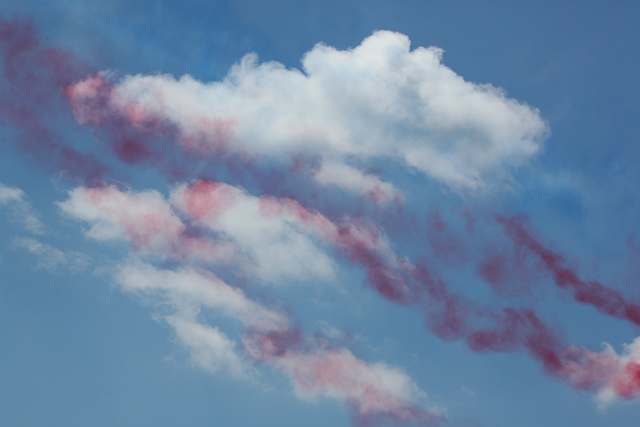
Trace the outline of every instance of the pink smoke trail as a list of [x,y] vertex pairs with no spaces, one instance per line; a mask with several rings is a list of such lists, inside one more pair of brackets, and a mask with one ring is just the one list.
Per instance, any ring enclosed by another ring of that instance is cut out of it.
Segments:
[[620,291],[613,289],[595,281],[585,281],[580,278],[576,270],[566,266],[566,259],[560,254],[546,247],[528,231],[523,218],[517,217],[508,218],[500,215],[496,215],[497,222],[504,227],[506,233],[513,242],[517,249],[523,249],[539,260],[538,267],[551,273],[554,281],[559,288],[570,290],[573,294],[574,300],[580,303],[592,306],[597,309],[600,313],[631,322],[636,326],[640,326],[640,305],[630,301]]
[[[192,300],[209,307],[222,308],[246,323],[248,309],[256,320],[247,324],[247,333],[243,343],[245,352],[254,362],[270,366],[282,372],[291,379],[298,394],[304,397],[326,396],[341,400],[352,408],[357,419],[372,421],[387,418],[399,425],[437,426],[444,422],[442,417],[414,402],[421,392],[404,372],[381,363],[372,364],[356,358],[348,349],[331,347],[322,337],[309,338],[296,329],[287,327],[288,321],[282,320],[282,316],[247,299],[243,292],[222,282],[211,274],[199,276],[198,282],[178,283],[174,280],[147,280],[151,272],[145,273],[128,275],[127,288],[139,292],[160,291],[174,299],[180,305]],[[185,235],[186,227],[159,193],[147,192],[136,194],[122,192],[114,187],[91,188],[78,188],[70,192],[70,200],[59,205],[67,214],[92,223],[88,235],[98,240],[125,239],[141,253],[182,259],[184,253],[191,253],[194,243]],[[192,211],[204,217],[210,214],[219,215],[226,209],[232,208],[234,199],[251,197],[229,186],[210,183],[199,183],[191,187],[201,192],[205,187],[214,193],[216,199],[204,199],[192,194],[179,194],[175,199],[198,199],[190,204]],[[216,247],[217,243],[203,236],[199,245],[203,247]],[[236,263],[236,257],[228,257],[217,262]],[[196,272],[188,271],[192,280]],[[324,219],[316,217],[319,225]]]
[[398,389],[396,384],[403,374],[383,364],[370,364],[356,358],[349,350],[332,348],[317,340],[311,340],[295,330],[279,330],[266,333],[250,334],[244,341],[246,352],[257,362],[272,365],[290,377],[295,384],[297,392],[303,396],[327,395],[337,397],[349,404],[353,410],[355,419],[359,426],[376,425],[384,419],[388,419],[398,426],[407,424],[424,427],[442,425],[447,421],[437,414],[413,404],[404,396],[413,394],[413,390]]
[[97,183],[109,169],[94,156],[83,153],[65,143],[62,137],[54,131],[50,119],[58,118],[54,112],[63,111],[59,105],[63,89],[81,76],[91,72],[91,68],[64,51],[41,46],[31,21],[17,18],[6,20],[0,15],[0,54],[3,79],[9,84],[0,85],[0,117],[16,128],[22,130],[18,140],[18,148],[33,157],[38,163],[47,167],[53,172],[61,171],[75,178],[79,178],[88,183]]
[[[449,292],[446,282],[436,277],[424,266],[414,265],[407,260],[396,255],[391,249],[379,229],[371,222],[350,220],[334,223],[316,211],[309,211],[293,200],[261,196],[265,215],[277,215],[295,219],[299,224],[315,231],[338,248],[348,260],[363,268],[370,286],[388,301],[420,310],[425,316],[425,326],[442,339],[449,341],[464,339],[470,349],[477,352],[512,352],[525,348],[533,358],[542,362],[546,372],[557,374],[562,370],[561,352],[566,347],[551,329],[542,322],[532,309],[509,308],[499,311],[480,307],[465,296]],[[185,190],[180,197],[186,201],[187,210],[198,219],[216,215],[233,204],[234,200],[227,188],[218,184],[198,182]]]
[[[424,314],[426,327],[445,341],[463,339],[472,351],[512,352],[524,349],[544,366],[545,371],[566,379],[576,388],[594,390],[609,389],[624,400],[638,395],[640,369],[634,351],[623,358],[564,345],[554,332],[543,323],[531,308],[485,309],[462,295],[451,293],[443,280],[434,276],[426,266],[413,264],[393,252],[380,229],[369,220],[351,219],[333,222],[318,212],[308,210],[292,199],[277,199],[263,195],[261,202],[267,212],[293,217],[333,244],[347,260],[363,268],[369,285],[386,300],[419,310]],[[23,131],[19,146],[41,162],[61,168],[91,184],[98,182],[109,169],[96,159],[64,144],[49,124],[47,118],[63,90],[73,106],[77,121],[106,129],[114,153],[123,163],[162,166],[177,176],[184,174],[183,165],[167,158],[166,153],[151,144],[152,135],[175,139],[177,131],[160,119],[135,108],[126,109],[122,115],[112,113],[108,104],[112,88],[104,76],[97,74],[77,84],[72,83],[93,72],[64,52],[39,46],[32,23],[0,19],[0,42],[3,75],[10,85],[0,90],[0,116]],[[498,222],[502,224],[517,247],[525,249],[540,259],[541,265],[552,274],[558,287],[572,290],[575,300],[595,307],[601,312],[640,325],[640,306],[628,301],[620,292],[599,283],[581,280],[576,271],[566,267],[563,256],[545,247],[526,230],[518,220],[498,216]],[[191,239],[180,224],[149,221],[153,215],[141,219],[134,216],[119,223],[136,246],[155,252],[161,246],[169,246],[166,256],[196,252],[210,244],[200,239]],[[207,122],[203,116],[203,127],[209,130],[182,142],[185,148],[199,150],[205,145],[220,151],[233,139],[233,122]],[[459,249],[449,236],[442,234],[442,238],[431,241],[434,247],[454,253]],[[203,214],[193,213],[196,218],[220,207],[216,201],[199,207]],[[171,234],[164,243],[158,243],[157,236],[167,227]],[[442,223],[435,215],[432,222],[435,232],[443,233]],[[290,342],[294,350],[283,350],[283,354],[304,358],[294,351],[296,342]],[[267,359],[282,364],[274,355],[267,351]],[[142,223],[147,227],[135,230]],[[295,369],[287,368],[295,376]],[[412,413],[408,408],[401,413]]]
[[[291,199],[268,196],[255,197],[227,184],[198,181],[191,185],[179,187],[172,197],[172,204],[198,222],[192,225],[207,228],[214,225],[217,218],[248,200],[256,200],[261,205],[257,214],[263,217],[284,219],[308,230],[335,246],[346,259],[362,267],[366,274],[369,285],[388,301],[416,309],[425,315],[425,327],[445,341],[464,340],[469,349],[476,352],[514,352],[524,350],[534,359],[542,363],[545,372],[568,381],[575,389],[595,391],[609,389],[621,399],[636,398],[637,392],[633,360],[625,361],[608,353],[598,353],[578,347],[569,347],[529,308],[508,307],[501,310],[482,307],[463,295],[450,292],[445,281],[437,277],[424,265],[415,265],[394,253],[380,230],[371,223],[347,219],[338,223],[333,222],[318,212],[308,210]],[[71,194],[73,203],[66,203],[66,211],[86,220],[98,221],[102,216],[112,218],[124,230],[121,234],[140,249],[170,256],[188,252],[191,244],[184,234],[186,229],[159,194],[124,195],[114,187],[88,190],[75,189]],[[296,360],[303,358],[298,352],[301,341],[299,334],[282,331],[265,336],[253,334],[250,342],[257,360],[271,361],[282,368],[275,356],[286,354],[289,349]],[[144,228],[144,238],[139,237],[139,225],[147,221],[152,225]],[[215,246],[216,242],[202,236],[204,246]],[[150,221],[149,211],[162,218]],[[228,257],[226,262],[238,262]],[[257,343],[265,343],[267,350]],[[124,210],[117,206],[128,206]],[[170,252],[163,247],[173,248]],[[156,224],[166,224],[157,228]]]
[[[613,390],[615,395],[623,399],[638,397],[637,374],[634,362],[622,363],[610,354],[603,354],[576,347],[569,347],[529,308],[508,307],[501,310],[483,308],[464,296],[450,292],[445,281],[432,275],[427,266],[415,265],[395,255],[387,245],[380,231],[373,224],[354,221],[332,224],[318,213],[309,212],[292,200],[279,201],[268,198],[271,210],[295,215],[320,230],[340,248],[351,261],[364,268],[369,285],[388,301],[417,308],[425,314],[425,326],[444,341],[464,339],[468,347],[474,352],[511,352],[525,349],[532,358],[542,363],[545,372],[569,381],[577,389],[601,390],[615,383]],[[617,369],[599,370],[590,362],[595,356],[610,363],[620,365]],[[582,376],[594,376],[593,386],[585,388],[582,382],[575,379]],[[577,353],[594,356],[575,358]],[[428,299],[422,298],[426,292]]]

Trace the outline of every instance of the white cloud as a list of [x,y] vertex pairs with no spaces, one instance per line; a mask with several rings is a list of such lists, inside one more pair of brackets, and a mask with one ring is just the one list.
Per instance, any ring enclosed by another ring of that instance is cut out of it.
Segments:
[[217,328],[178,316],[172,315],[165,318],[166,322],[173,328],[180,343],[189,349],[192,362],[197,366],[211,373],[223,371],[236,378],[249,379],[255,375],[252,367],[245,362],[235,349],[236,344]]
[[185,233],[186,226],[174,212],[171,206],[159,192],[151,190],[137,193],[122,191],[114,186],[99,188],[91,188],[79,187],[69,192],[69,199],[57,205],[68,216],[88,222],[90,226],[85,235],[99,241],[127,240],[142,253],[162,257],[171,257],[175,258],[194,257],[210,262],[228,262],[232,259],[236,259],[234,247],[224,240],[213,241],[208,239],[189,236]]
[[[334,278],[335,263],[324,251],[315,233],[290,216],[277,214],[265,208],[265,200],[250,195],[242,189],[223,184],[211,184],[200,182],[190,187],[183,185],[174,190],[170,201],[165,200],[159,192],[151,191],[137,193],[120,190],[113,186],[101,188],[77,188],[69,192],[69,199],[57,204],[65,214],[91,224],[85,235],[98,241],[127,240],[143,254],[180,259],[189,257],[237,268],[244,275],[256,277],[265,282],[278,284],[288,280],[307,281],[311,278],[326,280]],[[186,224],[176,215],[175,209],[204,225],[214,235],[193,237],[186,234]],[[194,206],[207,211],[201,215],[194,212]]]
[[73,273],[77,273],[86,269],[91,263],[91,258],[87,255],[77,252],[68,250],[63,251],[52,246],[32,238],[15,238],[13,242],[14,248],[25,250],[29,252],[37,257],[37,268],[46,270],[53,273],[61,267],[65,267]]
[[20,189],[6,186],[0,182],[0,208],[4,205],[10,206],[12,219],[22,224],[29,231],[36,234],[43,234],[45,230],[44,226],[34,213],[32,207],[25,199],[25,193]]
[[613,368],[604,385],[598,392],[596,399],[601,410],[610,405],[617,397],[626,400],[640,396],[640,336],[630,344],[625,344],[622,354],[618,355],[610,345],[605,344],[605,351],[599,354],[610,360],[605,363],[601,363],[601,368],[605,373],[607,369]]
[[[155,305],[160,311],[160,318],[173,328],[178,343],[186,348],[194,365],[213,373],[223,372],[240,379],[254,379],[258,373],[250,362],[265,363],[280,370],[289,377],[298,396],[304,399],[319,397],[333,398],[351,405],[362,415],[383,414],[402,420],[432,419],[436,416],[431,411],[420,409],[426,404],[426,395],[403,370],[380,363],[368,363],[355,357],[349,350],[327,348],[316,340],[310,340],[295,332],[286,316],[263,306],[250,299],[239,289],[227,285],[208,271],[184,268],[173,271],[161,269],[138,261],[130,261],[119,266],[114,277],[117,284],[125,291],[136,295],[146,302]],[[216,327],[199,320],[204,309],[229,316],[244,324],[249,332],[242,342],[247,358],[237,350],[238,343]]]
[[298,396],[304,399],[312,399],[318,397],[329,397],[349,403],[362,415],[375,414],[385,414],[402,422],[412,420],[433,421],[435,414],[443,412],[443,408],[431,407],[429,411],[421,409],[426,403],[427,396],[403,370],[380,363],[369,363],[355,357],[349,350],[318,347],[305,351],[282,347],[278,342],[267,336],[258,336],[245,339],[245,347],[249,355],[255,359],[268,363],[276,367],[289,377]]
[[477,190],[490,187],[508,177],[511,168],[520,166],[539,151],[548,128],[537,110],[507,97],[503,91],[490,85],[467,82],[442,63],[442,50],[435,47],[410,49],[410,40],[403,34],[378,30],[354,49],[342,51],[320,43],[302,57],[302,71],[287,68],[275,61],[258,64],[256,54],[249,54],[233,67],[223,81],[204,83],[185,75],[177,80],[170,75],[126,76],[109,92],[104,76],[92,77],[71,88],[68,93],[79,122],[100,125],[112,114],[122,115],[134,126],[166,121],[179,129],[179,141],[185,148],[211,154],[219,150],[282,159],[291,155],[310,154],[334,160],[356,158],[363,162],[373,158],[384,158],[415,169],[456,189]]
[[159,298],[166,304],[170,304],[177,312],[187,313],[198,311],[202,307],[216,310],[242,322],[245,326],[261,330],[267,330],[284,328],[288,326],[287,317],[277,312],[269,310],[251,300],[239,289],[230,286],[211,273],[205,270],[190,268],[182,268],[176,271],[161,270],[151,265],[140,262],[130,262],[121,266],[116,275],[116,282],[126,291],[143,297],[148,296]]
[[87,236],[99,241],[106,241],[120,239],[126,237],[145,246],[156,247],[168,246],[166,240],[181,233],[185,227],[173,212],[160,193],[150,190],[138,193],[133,193],[121,191],[114,186],[102,188],[91,188],[79,187],[69,192],[69,200],[58,204],[62,211],[70,216],[90,222],[91,226],[87,232]]
[[9,202],[18,202],[23,201],[24,196],[24,192],[18,188],[14,188],[8,187],[1,183],[0,184],[0,206]]
[[[197,182],[190,186],[183,185],[176,188],[168,202],[157,192],[130,193],[112,187],[72,190],[69,199],[59,205],[67,214],[91,223],[87,235],[98,240],[127,239],[133,243],[134,258],[120,264],[113,273],[114,281],[123,290],[156,308],[157,317],[173,328],[177,342],[186,348],[194,365],[213,373],[224,372],[234,377],[252,380],[258,374],[252,363],[265,363],[280,370],[290,378],[298,395],[304,398],[322,396],[336,399],[351,405],[360,415],[385,416],[404,421],[431,421],[438,417],[431,410],[423,409],[426,396],[405,372],[382,363],[370,363],[357,359],[348,349],[333,349],[316,339],[307,338],[294,328],[286,315],[252,300],[240,289],[229,285],[206,269],[184,266],[171,270],[159,268],[138,259],[134,250],[139,250],[144,254],[167,253],[167,247],[183,246],[185,226],[174,210],[215,232],[216,238],[227,239],[239,248],[237,253],[242,253],[255,262],[257,277],[270,280],[303,278],[309,275],[332,274],[332,262],[318,244],[338,244],[338,227],[319,213],[308,211],[292,200],[254,197],[241,189],[224,184]],[[207,312],[228,316],[246,328],[241,344],[245,353],[238,351],[239,342],[205,321]],[[351,224],[348,238],[376,248],[387,248],[377,235],[367,228]],[[338,330],[330,329],[332,337],[342,336]]]
[[596,400],[601,410],[607,407],[616,399],[629,400],[640,396],[640,336],[630,344],[625,345],[622,354],[618,354],[611,345],[604,343],[602,353],[577,347],[568,347],[563,354],[563,367],[561,373],[575,388],[597,391]]
[[319,184],[326,185],[336,186],[368,198],[377,204],[386,204],[394,202],[401,205],[405,201],[402,193],[396,189],[391,183],[381,181],[377,176],[369,174],[365,174],[358,169],[344,164],[331,162],[323,162],[320,169],[314,173],[314,178]]
[[176,188],[171,197],[172,203],[183,212],[196,218],[208,228],[231,239],[256,266],[256,275],[263,280],[273,283],[280,283],[285,280],[308,281],[311,277],[329,281],[334,277],[335,263],[323,250],[318,239],[311,230],[301,226],[295,219],[268,209],[268,200],[250,195],[242,189],[224,184],[211,184],[200,182],[190,187],[183,185]]
[[176,271],[165,270],[137,261],[120,265],[115,274],[115,282],[126,292],[131,293],[169,313],[161,316],[174,330],[179,343],[187,348],[194,364],[212,373],[223,371],[235,377],[247,379],[255,377],[255,373],[249,362],[236,351],[237,343],[217,328],[197,320],[202,309],[207,309],[233,318],[248,328],[258,331],[281,329],[288,327],[288,320],[285,315],[269,309],[251,300],[239,289],[228,285],[208,271],[189,268],[182,268]]

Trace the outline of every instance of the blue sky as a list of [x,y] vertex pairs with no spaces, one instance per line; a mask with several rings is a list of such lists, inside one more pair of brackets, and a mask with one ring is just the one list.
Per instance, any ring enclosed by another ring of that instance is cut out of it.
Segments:
[[640,415],[639,266],[637,116],[640,109],[638,7],[629,2],[380,2],[163,1],[5,1],[0,8],[0,234],[0,408],[7,425],[96,426],[352,426],[631,426]]

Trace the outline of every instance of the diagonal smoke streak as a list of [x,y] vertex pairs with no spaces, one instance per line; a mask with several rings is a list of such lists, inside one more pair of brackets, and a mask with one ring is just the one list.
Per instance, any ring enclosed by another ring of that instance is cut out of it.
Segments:
[[13,127],[20,130],[17,143],[18,149],[29,154],[40,165],[44,165],[52,172],[56,173],[61,170],[70,177],[79,178],[88,183],[97,183],[109,169],[92,154],[84,154],[64,142],[63,137],[56,132],[51,122],[63,117],[62,96],[63,89],[82,76],[92,72],[92,68],[78,60],[65,51],[41,46],[31,20],[20,20],[17,16],[12,20],[6,20],[0,15],[0,60],[2,85],[0,87],[0,118],[5,120]]
[[[396,33],[378,32],[349,52],[318,45],[303,59],[304,73],[273,63],[259,64],[249,55],[221,82],[203,84],[187,76],[177,80],[169,76],[135,76],[112,81],[59,50],[41,47],[30,22],[0,20],[0,44],[3,80],[9,83],[0,87],[0,116],[22,131],[18,145],[56,173],[61,169],[95,187],[77,187],[60,206],[66,214],[91,223],[87,235],[100,241],[127,239],[139,254],[201,265],[198,270],[156,271],[152,266],[136,266],[158,280],[150,282],[129,266],[121,270],[120,284],[130,292],[159,294],[172,309],[164,318],[192,353],[193,362],[209,370],[223,369],[213,362],[225,358],[226,367],[240,376],[247,373],[231,339],[198,319],[200,308],[232,308],[210,289],[234,289],[206,271],[221,265],[259,281],[303,280],[310,275],[331,281],[336,257],[362,267],[369,286],[387,300],[421,312],[426,328],[445,341],[463,340],[475,352],[527,352],[551,374],[568,381],[576,389],[594,391],[603,399],[633,399],[640,394],[640,345],[636,339],[620,356],[608,347],[602,353],[566,344],[530,308],[508,307],[501,310],[480,306],[465,295],[456,293],[424,263],[413,263],[396,253],[380,226],[365,216],[348,215],[337,218],[302,205],[307,190],[336,186],[378,206],[394,203],[401,208],[404,196],[393,184],[360,169],[372,159],[382,159],[422,173],[460,191],[484,191],[508,178],[508,168],[520,165],[538,151],[546,128],[537,111],[506,97],[498,88],[467,83],[441,63],[441,52],[434,48],[409,50],[409,39]],[[318,342],[287,326],[272,326],[263,331],[250,322],[242,346],[253,362],[269,364],[289,376],[299,394],[332,396],[351,404],[361,424],[387,417],[398,424],[410,422],[432,425],[442,421],[436,414],[415,405],[414,385],[401,371],[356,359],[349,351]],[[159,168],[173,178],[200,176],[201,159],[224,168],[233,185],[203,180],[175,187],[169,203],[158,192],[126,193],[100,182],[110,171],[99,160],[64,143],[50,122],[59,118],[57,104],[62,93],[71,104],[77,122],[94,127],[119,161],[129,165]],[[571,290],[576,301],[596,307],[600,312],[640,325],[640,308],[617,291],[579,278],[561,255],[546,248],[516,219],[497,216],[518,251],[538,257],[541,269],[551,272],[557,285]],[[429,218],[428,243],[449,263],[467,263],[463,244],[448,232],[436,209]],[[290,197],[252,196],[239,185],[249,175],[263,191],[302,178],[303,184],[287,184]],[[391,389],[384,379],[391,376],[407,387]],[[494,272],[488,264],[478,274],[490,280]],[[214,284],[194,289],[199,277]],[[409,217],[399,212],[391,218],[402,223]],[[188,280],[177,280],[170,275],[183,273]],[[386,140],[398,143],[390,150]]]
[[[353,409],[357,418],[365,420],[390,419],[400,425],[406,423],[427,426],[439,425],[444,420],[441,416],[421,406],[424,394],[402,370],[381,363],[371,364],[358,359],[348,349],[331,347],[327,340],[304,336],[284,314],[266,308],[247,298],[244,292],[225,283],[208,271],[200,268],[181,268],[176,271],[160,270],[148,264],[130,263],[120,267],[115,280],[124,290],[170,309],[161,317],[175,330],[178,340],[189,349],[194,364],[212,372],[226,370],[237,377],[250,379],[252,370],[235,350],[236,344],[217,328],[211,327],[199,320],[200,311],[204,308],[223,313],[243,323],[247,333],[242,343],[243,351],[252,362],[274,367],[291,379],[297,394],[304,398],[326,396],[343,401]],[[99,240],[127,240],[139,253],[162,258],[174,258],[186,262],[185,253],[208,264],[243,264],[242,274],[249,272],[240,257],[213,258],[192,249],[181,221],[159,193],[148,192],[137,194],[121,192],[114,187],[80,188],[70,191],[70,199],[58,205],[67,215],[91,223],[86,235]],[[259,199],[228,185],[199,182],[190,187],[180,186],[175,189],[171,199],[175,208],[189,210],[202,226],[216,231],[220,239],[223,232],[234,243],[241,239],[232,226],[216,224],[210,216],[220,218],[227,210],[249,222],[262,222],[283,235],[286,242],[296,241],[295,236],[302,237],[306,231],[284,226],[299,219],[290,213],[290,208],[320,229],[328,222],[322,216],[304,211],[290,200],[283,201],[283,218],[274,217],[273,206],[281,203],[273,198]],[[202,247],[215,246],[215,240],[202,236]],[[296,273],[285,266],[274,278]],[[264,247],[274,245],[273,232]],[[258,267],[254,273],[259,276],[265,272]],[[274,227],[274,222],[280,221],[281,227]],[[185,243],[185,250],[178,249]]]
[[[635,361],[640,355],[632,349],[626,361],[611,351],[599,353],[564,343],[554,330],[547,327],[532,308],[510,307],[499,310],[481,306],[463,295],[450,292],[445,281],[433,275],[425,265],[415,265],[406,259],[398,257],[391,249],[383,233],[372,223],[346,219],[339,223],[334,223],[318,212],[309,211],[290,199],[279,199],[269,196],[256,197],[229,185],[199,181],[189,186],[179,185],[170,197],[174,207],[195,220],[197,225],[224,235],[234,243],[242,239],[233,226],[225,225],[225,215],[242,218],[242,223],[269,224],[285,235],[291,233],[312,234],[333,245],[344,258],[363,268],[369,285],[388,301],[418,310],[425,316],[425,327],[445,341],[464,339],[467,346],[474,352],[511,352],[526,351],[533,359],[542,363],[545,372],[566,380],[577,389],[595,391],[613,390],[616,396],[625,399],[635,398],[640,392],[633,368]],[[146,241],[135,238],[138,221],[132,219],[130,212],[112,210],[104,217],[103,205],[111,205],[109,198],[125,200],[133,213],[146,221],[147,217],[135,204],[159,205],[160,195],[152,202],[134,194],[123,195],[119,190],[112,187],[86,190],[77,189],[71,192],[72,198],[60,206],[67,214],[95,223],[87,233],[97,237],[96,226],[105,227],[100,221],[111,221],[122,228],[122,234],[137,247],[146,248]],[[147,239],[161,241],[166,247],[174,247],[183,237],[167,227],[154,227]],[[275,277],[288,277],[297,269],[281,265],[283,272],[271,273]],[[269,239],[262,242],[263,247],[271,248],[275,240],[272,234]],[[292,228],[274,227],[275,220],[287,222]],[[156,208],[154,212],[165,212],[170,218],[177,218],[170,210]],[[156,248],[156,254],[170,256],[175,253]],[[97,210],[86,209],[85,203],[96,203]],[[252,204],[260,207],[247,212],[245,207]],[[259,240],[253,240],[251,247],[260,246]],[[264,274],[258,267],[254,274]],[[306,258],[298,258],[297,262],[304,263]],[[279,338],[289,342],[286,334]],[[580,378],[590,377],[589,382]],[[297,344],[297,339],[290,342]]]
[[[425,326],[441,338],[449,341],[463,338],[470,349],[477,352],[509,352],[526,350],[532,358],[541,362],[546,372],[568,380],[579,388],[584,388],[571,379],[578,372],[594,371],[591,363],[586,363],[586,358],[573,358],[577,353],[592,354],[589,350],[572,347],[570,351],[553,330],[544,324],[532,309],[511,307],[498,311],[480,306],[462,295],[450,293],[444,281],[432,275],[426,266],[415,265],[393,253],[381,231],[374,224],[348,220],[336,225],[317,212],[311,212],[289,199],[263,198],[266,202],[265,213],[290,217],[318,232],[343,252],[347,258],[364,269],[370,286],[386,299],[392,302],[417,308],[425,314]],[[627,399],[635,397],[640,393],[640,384],[636,384],[632,362],[620,365],[612,352],[605,352],[601,357],[618,366],[615,370],[602,370],[589,374],[595,378],[590,390],[601,390],[608,387],[615,376],[627,386],[614,388],[620,398]],[[215,185],[204,191],[195,184],[196,192],[187,189],[185,193],[191,204],[198,207],[197,214],[199,218],[207,217],[212,210],[216,215],[227,206],[227,199],[222,204]],[[425,292],[429,298],[424,300]]]
[[538,261],[537,266],[542,270],[550,272],[557,287],[571,291],[575,300],[580,303],[592,306],[597,309],[600,313],[628,321],[635,325],[640,327],[640,304],[631,301],[618,290],[610,288],[595,281],[586,281],[580,278],[576,270],[566,266],[566,260],[564,256],[546,247],[527,229],[525,219],[518,217],[508,218],[497,214],[496,219],[499,224],[503,226],[506,234],[513,242],[517,249],[524,249]]

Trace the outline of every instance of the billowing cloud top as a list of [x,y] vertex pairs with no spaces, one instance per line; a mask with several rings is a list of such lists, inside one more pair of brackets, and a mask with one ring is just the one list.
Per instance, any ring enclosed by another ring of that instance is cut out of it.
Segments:
[[[410,49],[410,41],[405,35],[379,30],[354,49],[341,51],[323,44],[316,45],[302,60],[303,71],[288,69],[276,61],[258,64],[256,54],[249,54],[234,66],[223,81],[204,83],[185,75],[177,80],[170,75],[126,76],[113,87],[101,74],[74,84],[67,92],[79,122],[99,125],[116,115],[124,118],[131,125],[147,128],[176,127],[181,146],[204,153],[228,152],[256,156],[264,155],[278,159],[304,155],[336,162],[364,162],[373,158],[386,158],[422,172],[456,189],[470,190],[488,187],[508,176],[510,168],[520,165],[539,151],[547,128],[538,111],[505,96],[503,91],[492,86],[469,83],[442,64],[442,50],[434,47]],[[370,194],[372,186],[384,189],[382,198],[393,191],[389,185],[366,183],[360,178],[347,180],[344,188]],[[315,175],[321,184],[326,184],[326,174]],[[350,176],[359,176],[351,169]]]

